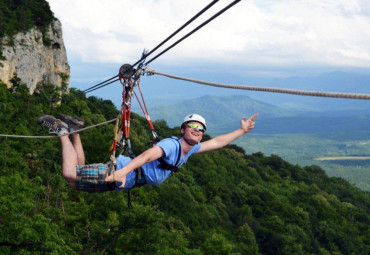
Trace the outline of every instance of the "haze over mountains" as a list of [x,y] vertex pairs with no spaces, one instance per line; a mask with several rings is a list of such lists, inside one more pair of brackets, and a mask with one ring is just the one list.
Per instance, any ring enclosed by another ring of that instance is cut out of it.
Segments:
[[[346,115],[369,112],[370,108],[370,100],[339,99],[291,95],[275,93],[238,90],[219,88],[166,78],[158,75],[142,77],[141,83],[146,101],[148,106],[166,105],[179,103],[183,100],[197,98],[208,95],[211,96],[243,95],[268,104],[282,107],[296,111],[331,112],[341,112]],[[212,74],[206,74],[199,71],[187,73],[183,70],[159,68],[160,71],[182,76],[208,81],[228,84],[249,85],[265,87],[286,88],[301,90],[326,91],[331,92],[360,93],[370,94],[370,74],[338,72],[325,73],[317,76],[303,77],[294,77],[274,79],[266,77],[239,76],[235,74],[217,72]],[[111,99],[118,108],[121,104],[120,86],[115,84],[93,92],[88,95],[95,95],[107,99]],[[72,74],[71,81],[71,86],[83,90],[102,81],[88,82],[82,82],[74,79]],[[113,74],[119,69],[113,71],[111,67],[104,73]],[[141,109],[134,105],[136,111]]]
[[[235,95],[244,95],[263,102],[297,110],[320,111],[370,110],[370,105],[369,101],[363,100],[343,99],[301,96],[275,93],[238,90],[218,88],[155,76],[143,78],[142,85],[145,90],[145,99],[152,100],[151,105],[164,104],[164,102],[178,102],[182,99],[194,98],[206,95],[216,96]],[[228,84],[251,85],[265,87],[284,88],[300,90],[326,91],[331,92],[358,93],[363,93],[370,94],[370,75],[339,72],[325,73],[319,76],[307,77],[294,77],[278,79],[270,79],[262,77],[243,77],[235,75],[225,74],[210,75],[204,76],[204,74],[184,74],[175,72],[174,74],[210,81]]]
[[353,135],[355,135],[354,131],[360,133],[367,132],[370,125],[370,113],[363,111],[354,112],[351,116],[351,112],[343,111],[313,112],[294,110],[276,106],[254,100],[246,96],[225,96],[221,97],[209,96],[205,96],[198,98],[185,100],[175,104],[153,106],[149,110],[151,115],[154,120],[159,119],[164,119],[171,127],[178,126],[184,116],[189,113],[199,113],[207,117],[208,129],[210,133],[215,134],[226,132],[234,129],[239,126],[239,119],[243,116],[250,116],[257,111],[260,115],[257,121],[257,128],[252,132],[260,134],[317,133],[326,133],[349,132]]
[[[212,135],[229,131],[239,126],[240,116],[247,116],[256,112],[260,113],[257,128],[252,132],[263,134],[290,134],[304,133],[308,134],[319,133],[329,135],[340,133],[358,139],[366,139],[369,135],[368,127],[370,127],[370,100],[362,100],[289,95],[277,93],[259,92],[218,88],[156,76],[143,76],[141,82],[146,102],[152,119],[164,119],[171,127],[178,126],[185,115],[194,112],[204,115],[208,122],[208,130]],[[173,74],[229,84],[241,84],[265,87],[274,87],[304,90],[370,94],[370,75],[357,73],[333,72],[310,77],[294,77],[278,79],[270,79],[262,77],[245,77],[224,74],[219,72],[204,78],[200,72],[191,75],[182,73],[175,70]],[[118,108],[121,103],[121,96],[116,86],[110,86],[96,92],[99,97],[110,98]],[[133,111],[140,113],[141,111],[138,104],[133,102]],[[109,92],[109,96],[103,95]]]

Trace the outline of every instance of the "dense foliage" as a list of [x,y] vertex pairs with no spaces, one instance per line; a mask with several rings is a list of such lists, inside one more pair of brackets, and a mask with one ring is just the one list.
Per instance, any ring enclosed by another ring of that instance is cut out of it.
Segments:
[[54,17],[48,2],[44,0],[0,0],[0,37],[7,35],[11,37],[17,33],[26,31],[36,26],[39,27],[44,27],[50,24]]
[[[16,34],[20,32],[24,32],[34,27],[38,27],[44,34],[45,28],[49,25],[54,18],[53,14],[51,10],[48,2],[44,0],[0,0],[0,61],[4,59],[1,48],[1,42],[3,37],[8,36],[9,38],[8,44],[12,45],[12,37]],[[43,38],[45,44],[49,38]]]
[[[29,139],[0,137],[0,253],[43,254],[205,254],[370,254],[370,231],[369,227],[370,193],[362,191],[340,178],[329,178],[320,167],[312,166],[303,168],[289,163],[274,155],[265,156],[261,153],[246,155],[240,147],[232,145],[217,151],[193,156],[181,170],[160,186],[146,186],[132,190],[133,209],[127,209],[126,192],[110,192],[102,194],[88,194],[70,189],[61,176],[61,153],[58,139]],[[41,83],[31,97],[27,88],[19,79],[12,79],[14,88],[8,89],[0,83],[0,134],[47,135],[47,131],[36,125],[35,120],[39,115],[63,113],[79,116],[85,119],[88,125],[95,124],[115,118],[118,112],[111,101],[92,97],[78,96],[74,89],[59,102],[61,91],[52,85]],[[81,135],[89,163],[107,161],[113,126],[109,124],[85,131]],[[151,137],[145,119],[133,114],[132,141],[136,154],[150,146]],[[155,126],[161,137],[179,134],[178,130],[168,128],[165,121],[156,121]]]

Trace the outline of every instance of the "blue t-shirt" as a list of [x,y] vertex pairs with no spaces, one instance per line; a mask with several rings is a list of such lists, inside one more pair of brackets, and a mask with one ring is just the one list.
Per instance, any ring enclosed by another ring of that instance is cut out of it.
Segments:
[[[172,171],[168,170],[163,170],[157,166],[161,163],[157,160],[147,163],[142,166],[143,174],[147,184],[152,185],[158,185],[164,182],[168,178],[172,175]],[[179,152],[181,156],[181,139],[176,137],[168,138],[159,141],[156,145],[163,149],[165,155],[163,157],[164,161],[169,164],[175,165],[178,158]],[[192,148],[184,157],[180,157],[179,163],[176,166],[179,167],[184,164],[191,155],[196,153],[201,148],[199,143],[192,147]],[[123,189],[128,189],[132,188],[135,184],[136,175],[136,171],[131,171],[126,177],[126,183]],[[117,169],[121,169],[132,160],[128,157],[120,155],[117,159]],[[116,190],[123,190],[117,187],[121,186],[121,182],[115,182]]]

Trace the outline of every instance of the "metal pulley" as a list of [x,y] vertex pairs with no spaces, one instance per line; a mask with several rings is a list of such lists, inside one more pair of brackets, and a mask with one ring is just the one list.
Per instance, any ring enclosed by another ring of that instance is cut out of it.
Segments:
[[124,64],[120,67],[119,72],[119,79],[125,79],[130,78],[136,73],[136,69],[134,68],[129,64]]

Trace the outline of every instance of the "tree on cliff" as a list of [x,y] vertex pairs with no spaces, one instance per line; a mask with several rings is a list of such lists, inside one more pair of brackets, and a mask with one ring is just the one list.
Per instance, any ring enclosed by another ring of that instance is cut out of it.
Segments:
[[[45,29],[51,22],[54,18],[53,12],[51,10],[48,2],[44,0],[0,0],[0,67],[1,65],[1,61],[5,59],[2,53],[3,38],[8,35],[8,41],[5,43],[8,45],[12,45],[13,41],[13,36],[21,32],[25,32],[29,30],[34,27],[38,27],[42,32],[45,36]],[[43,36],[44,45],[48,43],[48,38]]]
[[16,34],[20,32],[24,32],[36,26],[41,27],[45,27],[49,25],[54,18],[53,13],[51,10],[48,2],[44,0],[17,0],[19,1],[11,0],[6,1],[2,0],[0,2],[0,37],[4,37],[6,35],[11,37]]

